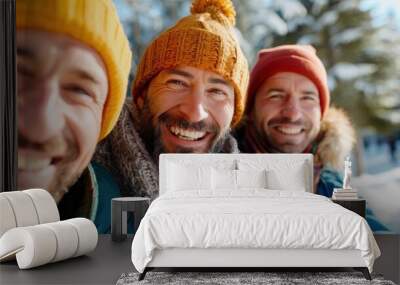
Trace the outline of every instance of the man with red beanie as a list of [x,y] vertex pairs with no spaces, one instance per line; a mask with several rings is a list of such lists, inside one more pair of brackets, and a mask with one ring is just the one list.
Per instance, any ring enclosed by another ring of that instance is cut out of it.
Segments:
[[[244,119],[236,134],[241,152],[254,153],[312,153],[314,157],[314,193],[330,197],[332,196],[333,189],[342,187],[342,175],[344,158],[350,154],[355,138],[354,131],[349,120],[343,111],[329,106],[330,94],[327,85],[327,73],[321,61],[317,56],[313,46],[285,45],[260,51],[258,60],[251,73]],[[373,231],[388,231],[387,227],[376,218],[371,210],[366,208],[366,218],[368,223]]]
[[354,132],[349,120],[342,111],[329,106],[330,98],[326,71],[321,61],[317,56],[315,50],[312,46],[293,45],[286,45],[260,51],[258,60],[251,73],[245,113],[246,117],[238,133],[239,147],[242,152],[253,153],[314,153],[314,192],[328,197],[332,196],[333,188],[342,186],[342,163],[351,150],[354,142]]

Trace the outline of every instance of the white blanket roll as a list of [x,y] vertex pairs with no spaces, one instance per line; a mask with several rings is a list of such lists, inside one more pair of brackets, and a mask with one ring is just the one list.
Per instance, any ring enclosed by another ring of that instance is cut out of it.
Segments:
[[8,199],[6,199],[0,192],[0,237],[7,231],[10,229],[17,227],[16,220],[10,203]]
[[29,195],[21,191],[15,191],[11,192],[2,192],[1,195],[7,199],[10,203],[16,223],[17,227],[31,226],[34,225],[39,224],[38,216],[36,212],[35,207],[32,200]]
[[94,250],[97,244],[98,238],[97,230],[92,221],[84,218],[75,218],[73,219],[46,224],[24,227],[19,227],[8,230],[0,239],[0,261],[8,260],[16,256],[17,262],[20,269],[26,269],[36,267],[44,264],[82,255]]
[[58,209],[55,201],[48,191],[41,189],[28,189],[30,190],[4,192],[0,193],[0,237],[9,230],[16,227],[20,227],[31,226],[44,223],[55,222],[60,220]]
[[59,212],[56,203],[54,199],[48,191],[41,189],[28,189],[21,192],[28,194],[32,200],[39,220],[39,224],[55,222],[60,220]]

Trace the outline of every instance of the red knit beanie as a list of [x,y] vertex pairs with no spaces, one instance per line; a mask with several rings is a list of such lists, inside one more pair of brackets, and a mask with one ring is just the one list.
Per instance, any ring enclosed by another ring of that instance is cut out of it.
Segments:
[[258,60],[251,73],[247,96],[246,109],[246,114],[250,113],[253,107],[256,92],[261,86],[265,80],[277,73],[282,72],[291,72],[300,74],[310,79],[316,86],[319,92],[321,115],[323,117],[329,107],[330,95],[327,83],[327,73],[320,59],[317,57],[315,49],[309,45],[284,45],[273,48],[261,50],[258,55]]

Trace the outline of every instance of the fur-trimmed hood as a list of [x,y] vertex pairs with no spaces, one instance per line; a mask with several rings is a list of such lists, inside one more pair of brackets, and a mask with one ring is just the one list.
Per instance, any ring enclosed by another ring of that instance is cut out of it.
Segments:
[[348,117],[343,110],[334,107],[330,107],[323,119],[321,123],[321,127],[318,144],[315,155],[315,163],[319,163],[323,166],[328,166],[338,170],[342,170],[344,160],[346,156],[350,155],[351,151],[356,140],[355,136],[355,132]]

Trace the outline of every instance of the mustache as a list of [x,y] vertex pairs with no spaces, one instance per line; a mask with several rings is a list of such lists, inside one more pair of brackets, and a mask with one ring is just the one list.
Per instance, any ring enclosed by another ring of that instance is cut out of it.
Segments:
[[18,133],[18,147],[27,148],[40,152],[44,152],[52,156],[61,156],[65,157],[68,162],[76,159],[79,155],[79,151],[77,146],[72,139],[68,138],[67,136],[63,136],[62,134],[54,136],[47,140],[41,143],[33,142],[20,133]]
[[[210,147],[206,153],[217,153],[222,152],[225,146],[225,144],[228,140],[230,133],[231,129],[229,129],[224,132],[215,138],[213,142],[211,143]],[[161,136],[161,131],[159,126],[158,125],[154,131],[154,135],[152,143],[153,143],[153,149],[152,156],[154,160],[158,163],[159,159],[159,155],[166,152],[164,148],[163,144],[160,138]],[[191,148],[179,147],[175,150],[175,153],[195,153],[195,150]]]
[[295,120],[291,120],[291,119],[286,117],[283,117],[279,118],[272,119],[268,122],[268,126],[272,126],[272,127],[277,125],[284,124],[288,124],[298,126],[306,126],[306,121],[302,119]]
[[208,122],[204,120],[197,122],[190,122],[182,118],[178,118],[174,116],[165,113],[159,116],[159,122],[166,124],[168,126],[177,126],[180,128],[184,129],[188,129],[198,131],[202,131],[212,133],[219,133],[220,129],[218,125],[214,122]]

